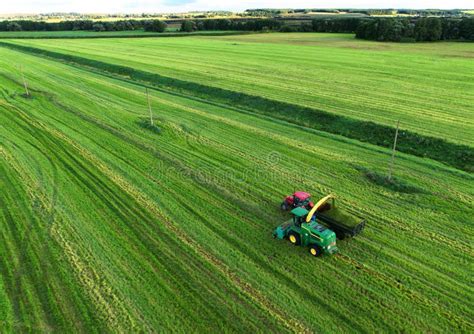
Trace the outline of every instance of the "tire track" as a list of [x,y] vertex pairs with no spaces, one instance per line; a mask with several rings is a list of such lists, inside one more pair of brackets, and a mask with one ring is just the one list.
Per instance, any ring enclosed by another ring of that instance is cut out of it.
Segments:
[[[186,245],[214,267],[235,286],[247,296],[251,300],[255,302],[270,315],[284,326],[288,330],[303,333],[310,333],[311,331],[298,320],[294,320],[268,300],[267,298],[235,273],[225,264],[222,261],[199,245],[176,225],[158,208],[154,202],[123,178],[114,172],[101,161],[85,149],[59,131],[54,129],[50,128],[38,121],[25,119],[24,111],[18,110],[21,114],[21,117],[31,125],[44,131],[54,138],[60,139],[76,150],[79,155],[94,166],[124,192],[136,200],[144,208],[152,213],[156,217]],[[80,263],[80,257],[68,251],[74,263]],[[111,314],[109,315],[113,318],[119,318]],[[99,299],[100,303],[104,303],[104,300]],[[64,245],[68,249],[70,248],[65,243]],[[57,222],[55,226],[61,226]]]

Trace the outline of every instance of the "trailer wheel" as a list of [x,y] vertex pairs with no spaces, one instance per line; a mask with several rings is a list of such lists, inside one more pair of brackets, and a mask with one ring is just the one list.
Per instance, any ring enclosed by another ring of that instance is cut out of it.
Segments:
[[294,232],[290,232],[288,236],[288,240],[291,241],[289,242],[295,245],[300,245],[301,242],[300,237],[297,233]]
[[318,246],[313,244],[309,246],[309,251],[312,256],[317,257],[321,255],[322,253],[322,249]]

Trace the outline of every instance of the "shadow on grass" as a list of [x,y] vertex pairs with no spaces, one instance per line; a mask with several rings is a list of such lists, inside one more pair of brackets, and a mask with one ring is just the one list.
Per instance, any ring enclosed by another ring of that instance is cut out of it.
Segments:
[[151,124],[149,119],[147,118],[142,118],[137,121],[137,123],[138,125],[143,128],[149,131],[153,132],[157,134],[161,134],[162,131],[160,127],[155,124]]
[[425,191],[419,187],[413,185],[408,182],[395,177],[393,177],[390,179],[385,175],[375,171],[372,171],[366,168],[357,166],[355,168],[362,173],[363,176],[369,181],[374,184],[396,192],[403,193],[411,194],[418,193],[425,193]]

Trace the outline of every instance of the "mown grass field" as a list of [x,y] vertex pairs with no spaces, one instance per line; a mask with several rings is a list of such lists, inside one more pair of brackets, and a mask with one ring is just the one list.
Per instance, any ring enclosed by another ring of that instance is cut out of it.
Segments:
[[194,39],[137,39],[70,41],[58,42],[46,40],[18,41],[22,44],[131,67],[164,76],[277,100],[358,119],[367,120],[394,127],[399,119],[402,128],[423,134],[473,146],[472,136],[474,132],[474,68],[472,44],[466,43],[405,44],[368,42],[355,40],[352,35],[328,34],[259,34],[216,38],[201,37]]
[[[385,173],[390,153],[388,149],[245,112],[237,108],[154,89],[152,83],[134,82],[82,67],[0,47],[0,202],[0,322],[3,332],[109,331],[114,332],[190,331],[352,332],[473,332],[472,241],[474,234],[472,225],[474,192],[472,174],[432,160],[399,153],[394,174],[408,186],[398,191],[371,183],[364,171]],[[287,218],[278,209],[282,197],[296,188],[308,190],[316,197],[333,192],[347,209],[368,218],[368,226],[360,237],[339,242],[340,255],[313,259],[306,250],[271,238],[272,229]],[[148,114],[143,84],[150,84],[151,100],[160,134],[144,127]],[[18,65],[22,65],[33,96],[25,99]],[[189,40],[197,55],[201,45],[215,42],[193,38]],[[117,40],[118,51],[133,41]],[[74,42],[46,43],[51,49]],[[150,49],[161,52],[156,40],[150,40]],[[85,50],[93,41],[83,40]]]

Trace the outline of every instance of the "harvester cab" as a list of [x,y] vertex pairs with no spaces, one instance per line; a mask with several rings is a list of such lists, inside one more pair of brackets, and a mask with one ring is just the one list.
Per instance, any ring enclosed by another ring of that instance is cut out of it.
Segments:
[[301,224],[306,222],[306,219],[307,215],[309,212],[308,210],[302,207],[298,207],[294,209],[291,212],[293,216],[293,223],[298,226],[301,226]]

